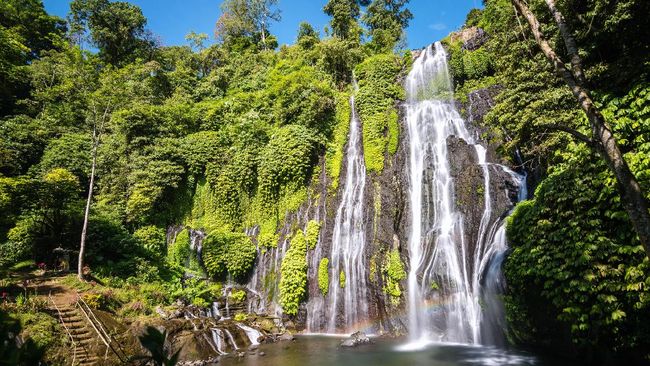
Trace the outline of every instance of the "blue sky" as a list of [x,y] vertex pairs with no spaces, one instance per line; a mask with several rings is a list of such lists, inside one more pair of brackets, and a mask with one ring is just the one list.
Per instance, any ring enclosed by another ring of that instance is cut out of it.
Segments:
[[[179,45],[186,44],[185,35],[191,31],[213,35],[214,25],[220,13],[219,6],[222,0],[131,0],[130,2],[141,7],[148,20],[148,28],[161,39],[163,45]],[[481,0],[411,0],[408,6],[414,16],[407,31],[408,48],[419,48],[442,38],[462,25],[468,11],[472,8],[481,6]],[[278,38],[280,44],[294,43],[300,21],[307,21],[322,32],[330,19],[321,11],[327,0],[279,0],[279,7],[282,13],[282,21],[274,24],[271,30]],[[65,17],[68,11],[70,0],[43,0],[47,11],[58,16]]]

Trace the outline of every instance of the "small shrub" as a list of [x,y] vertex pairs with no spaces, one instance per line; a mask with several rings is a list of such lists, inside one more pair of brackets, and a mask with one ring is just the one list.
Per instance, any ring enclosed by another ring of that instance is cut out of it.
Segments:
[[318,285],[321,292],[325,297],[328,293],[329,285],[329,258],[322,258],[319,264],[318,271]]

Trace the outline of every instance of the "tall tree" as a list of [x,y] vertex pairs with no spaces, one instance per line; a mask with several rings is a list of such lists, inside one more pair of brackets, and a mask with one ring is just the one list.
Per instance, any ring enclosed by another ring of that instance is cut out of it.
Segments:
[[370,0],[329,0],[324,8],[324,12],[332,18],[330,22],[334,36],[343,39],[349,39],[352,35],[352,31],[354,28],[360,15],[360,6],[366,6],[370,4]]
[[225,0],[221,5],[222,14],[217,21],[215,34],[218,39],[226,44],[244,38],[250,40],[255,40],[258,36],[264,49],[273,48],[268,41],[268,30],[270,23],[281,19],[280,11],[276,8],[277,4],[277,0]]
[[155,45],[153,38],[145,29],[147,21],[139,7],[126,2],[110,2],[106,0],[73,0],[70,6],[69,21],[73,35],[80,41],[89,34],[90,40],[99,50],[100,57],[108,63],[115,65],[122,65],[131,61],[140,56],[145,56]]
[[0,4],[0,117],[14,112],[15,101],[27,97],[29,93],[29,77],[25,69],[26,65],[35,59],[38,59],[43,51],[55,48],[60,42],[65,31],[65,24],[62,19],[47,14],[40,0],[2,0]]
[[404,35],[404,30],[408,25],[413,16],[409,9],[403,9],[409,2],[409,0],[373,0],[368,7],[366,12],[361,20],[368,26],[369,33],[372,37],[372,42],[377,49],[386,50],[392,49]]
[[591,137],[587,136],[577,131],[559,126],[558,129],[570,133],[579,140],[584,142],[601,155],[616,178],[618,189],[624,201],[626,210],[644,248],[648,257],[650,257],[650,206],[635,176],[631,171],[607,122],[594,102],[588,89],[580,55],[572,32],[563,15],[558,9],[554,0],[545,0],[548,7],[558,27],[568,55],[571,61],[570,70],[550,44],[542,32],[540,23],[535,15],[522,0],[511,0],[517,12],[525,18],[536,41],[542,52],[571,90],[581,108],[589,121],[591,129]]

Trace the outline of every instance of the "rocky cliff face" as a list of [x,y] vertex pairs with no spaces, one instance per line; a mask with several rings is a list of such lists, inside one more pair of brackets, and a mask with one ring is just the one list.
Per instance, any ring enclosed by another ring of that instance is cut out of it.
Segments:
[[[345,181],[342,173],[338,190],[331,190],[331,177],[327,177],[324,158],[321,158],[319,176],[312,179],[307,199],[296,212],[287,212],[277,233],[277,247],[261,247],[258,242],[260,231],[258,227],[247,228],[246,233],[258,247],[254,270],[246,283],[229,284],[247,289],[246,305],[241,312],[273,315],[282,319],[290,328],[319,332],[328,330],[327,324],[332,315],[343,311],[342,307],[330,309],[327,303],[331,301],[319,286],[319,265],[322,259],[332,257],[332,246],[337,208],[341,202]],[[337,329],[361,330],[379,333],[406,333],[406,276],[409,261],[408,244],[411,221],[409,214],[409,139],[404,108],[400,107],[400,137],[397,152],[393,155],[386,153],[385,166],[381,174],[369,173],[365,186],[363,210],[365,237],[363,259],[367,290],[366,296],[368,319],[358,324],[344,324],[341,316],[334,315]],[[454,181],[455,204],[465,223],[464,242],[477,243],[485,209],[483,201],[485,189],[484,172],[474,147],[462,139],[452,136],[447,141],[450,159],[451,176]],[[283,311],[279,299],[280,267],[287,252],[291,247],[291,239],[297,229],[306,230],[310,222],[317,222],[320,226],[316,246],[307,249],[307,291],[296,315],[288,317]],[[483,143],[487,150],[487,159],[490,178],[489,183],[491,214],[487,219],[491,227],[501,221],[512,208],[517,199],[517,183],[510,173],[489,163],[501,163],[494,146]],[[468,112],[468,127],[476,138],[481,134],[480,123],[493,104],[493,99],[499,91],[499,86],[470,92],[467,104],[462,107]],[[468,48],[479,47],[487,36],[479,28],[456,36],[462,37]],[[328,280],[344,283],[344,279],[330,273]],[[341,172],[346,171],[347,157],[344,157]],[[469,244],[469,251],[475,251],[474,244]],[[179,231],[170,229],[170,236]]]

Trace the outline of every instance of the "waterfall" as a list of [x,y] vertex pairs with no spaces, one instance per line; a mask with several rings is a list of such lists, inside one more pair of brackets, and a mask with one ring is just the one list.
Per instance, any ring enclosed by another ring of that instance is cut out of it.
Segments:
[[[503,283],[499,269],[506,249],[504,225],[499,213],[495,213],[491,203],[496,199],[491,190],[491,172],[508,175],[520,183],[520,178],[504,166],[487,162],[486,148],[480,145],[470,132],[451,99],[453,88],[447,64],[447,54],[439,42],[423,51],[415,61],[406,81],[407,102],[406,107],[406,120],[409,138],[409,197],[412,223],[408,245],[409,260],[407,308],[410,339],[410,346],[417,347],[432,341],[444,341],[468,343],[482,343],[482,324],[499,322],[494,318],[501,316],[498,311],[483,311],[481,304],[485,301],[497,301]],[[476,242],[469,243],[467,234],[476,228],[466,227],[463,215],[457,206],[454,179],[451,171],[448,141],[450,137],[460,138],[473,147],[477,162],[483,174],[482,213],[476,236]]]
[[234,350],[238,350],[239,348],[236,343],[233,336],[229,330],[227,329],[225,329],[223,330],[228,337],[232,346]]
[[242,324],[237,324],[237,326],[245,332],[252,345],[258,345],[260,344],[258,340],[261,336],[261,333],[257,330],[255,329]]
[[[368,315],[368,294],[366,274],[367,267],[364,258],[365,245],[364,216],[364,197],[366,181],[366,172],[361,141],[361,125],[355,109],[355,101],[353,95],[350,99],[351,114],[350,129],[347,147],[344,183],[340,204],[337,210],[332,241],[329,276],[330,280],[327,303],[327,331],[333,333],[340,329],[345,330],[351,330],[361,321],[366,319]],[[344,275],[345,281],[339,281]]]
[[216,328],[212,328],[211,330],[213,341],[216,347],[217,353],[221,355],[225,355],[227,353],[226,350],[226,344],[224,338],[223,331],[220,329]]

